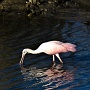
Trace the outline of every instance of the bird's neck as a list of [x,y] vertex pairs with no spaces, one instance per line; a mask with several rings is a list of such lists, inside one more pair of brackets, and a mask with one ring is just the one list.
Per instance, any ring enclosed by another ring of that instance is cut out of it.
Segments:
[[42,53],[40,52],[36,49],[37,50],[27,49],[26,48],[27,53],[36,54]]

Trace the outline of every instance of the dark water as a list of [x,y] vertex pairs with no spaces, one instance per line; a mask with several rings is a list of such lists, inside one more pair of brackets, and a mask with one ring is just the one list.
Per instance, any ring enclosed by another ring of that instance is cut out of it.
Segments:
[[[90,22],[88,21],[82,21],[66,20],[62,20],[57,18],[49,17],[39,17],[31,19],[24,17],[20,16],[14,17],[13,16],[5,17],[2,16],[0,19],[0,90],[90,90]],[[46,55],[47,54],[31,55],[26,55],[24,62],[24,65],[20,68],[19,63],[21,57],[21,53],[24,48],[29,48],[36,49],[40,44],[50,40],[60,40],[60,41],[73,43],[77,45],[77,52],[73,53],[66,53],[60,54],[61,57],[64,63],[63,65],[60,64],[58,59],[56,59],[56,63],[58,64],[52,68],[52,56]]]

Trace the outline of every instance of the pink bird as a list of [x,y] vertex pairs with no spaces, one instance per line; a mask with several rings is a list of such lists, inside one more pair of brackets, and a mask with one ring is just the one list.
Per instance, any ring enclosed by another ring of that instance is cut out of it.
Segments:
[[24,61],[25,54],[29,53],[34,54],[45,53],[51,55],[53,55],[53,63],[55,63],[55,56],[59,59],[62,64],[63,62],[60,57],[59,54],[60,53],[67,52],[72,51],[70,52],[75,52],[76,51],[75,46],[76,48],[76,45],[69,43],[65,43],[58,41],[47,41],[49,42],[45,42],[40,45],[36,50],[33,50],[28,48],[23,50],[22,52],[22,56],[20,62],[20,64],[23,64],[23,59]]

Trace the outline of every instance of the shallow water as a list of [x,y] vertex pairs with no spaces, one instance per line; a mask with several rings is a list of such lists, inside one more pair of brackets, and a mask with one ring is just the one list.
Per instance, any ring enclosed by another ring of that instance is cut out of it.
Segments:
[[[31,18],[21,17],[14,17],[10,16],[8,17],[1,17],[0,20],[0,37],[1,35],[0,42],[0,90],[89,90],[90,88],[90,22],[88,21],[82,21],[66,20],[62,20],[57,18],[49,17],[41,17],[30,19]],[[64,63],[63,65],[59,63],[59,61],[56,57],[56,61],[57,65],[53,66],[52,61],[52,56],[47,55],[43,53],[42,54],[34,55],[30,54],[26,55],[23,66],[20,66],[19,63],[21,57],[21,53],[24,48],[30,48],[35,49],[42,43],[51,40],[58,40],[64,42],[68,42],[73,43],[77,45],[77,52],[73,53],[69,53],[71,52],[60,54],[60,55]]]

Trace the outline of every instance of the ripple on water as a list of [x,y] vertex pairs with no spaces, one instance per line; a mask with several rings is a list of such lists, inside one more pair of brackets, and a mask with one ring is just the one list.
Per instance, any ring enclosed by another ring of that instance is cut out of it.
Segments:
[[[12,26],[4,22],[7,27],[7,28],[0,27],[1,31],[0,46],[0,64],[1,62],[0,69],[0,90],[4,90],[8,89],[15,90],[13,89],[30,90],[60,90],[60,89],[64,90],[68,90],[72,89],[72,90],[76,89],[80,90],[89,90],[90,88],[90,46],[90,39],[89,41],[90,35],[89,36],[90,32],[89,30],[90,28],[89,23],[88,25],[80,21],[71,21],[59,20],[55,19],[54,21],[51,17],[51,19],[42,21],[37,19],[31,21],[28,21],[28,26],[26,22],[24,23],[22,22],[23,25],[18,26],[15,24],[16,22],[15,20],[14,22],[14,26],[13,24],[11,24]],[[25,58],[24,63],[24,67],[20,67],[18,63],[19,63],[21,55],[21,51],[25,48],[29,47],[33,49],[36,49],[41,43],[45,41],[49,41],[50,40],[60,40],[60,41],[73,43],[77,45],[77,52],[68,54],[69,53],[64,54],[60,54],[64,62],[64,64],[62,67],[61,63],[60,65],[58,59],[56,59],[57,64],[52,69],[52,57],[49,56],[44,54],[36,55],[27,55]],[[19,28],[23,27],[22,30]],[[20,20],[19,22],[17,21],[17,23],[20,23]],[[23,21],[22,18],[21,21]],[[34,21],[34,24],[32,23]],[[48,20],[49,22],[49,23],[47,22]]]

